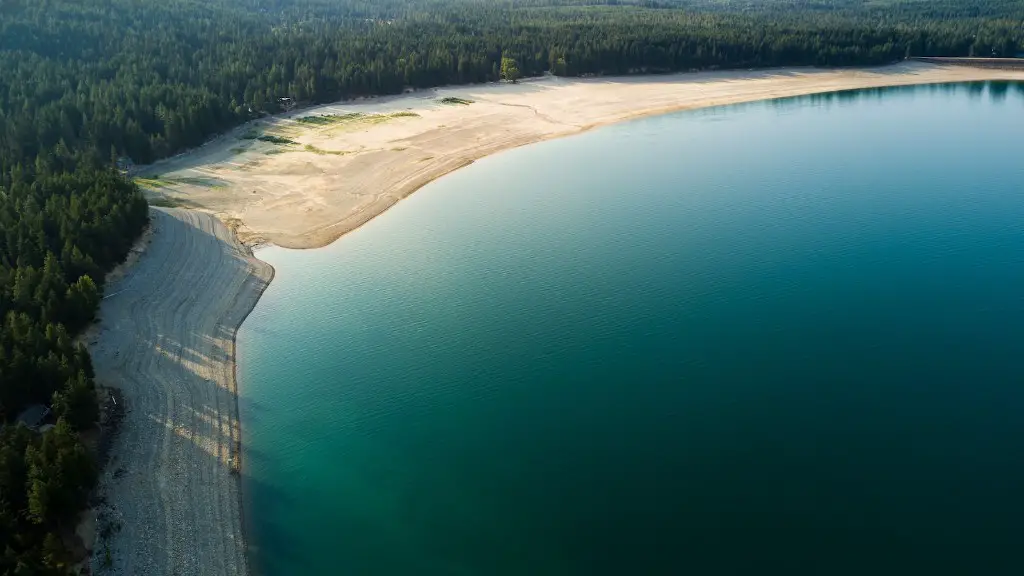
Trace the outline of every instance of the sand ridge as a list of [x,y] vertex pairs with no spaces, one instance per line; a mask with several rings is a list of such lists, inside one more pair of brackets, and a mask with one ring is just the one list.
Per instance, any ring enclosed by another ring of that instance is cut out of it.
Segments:
[[[511,84],[489,84],[442,88],[400,96],[361,100],[315,107],[252,122],[193,151],[142,169],[142,181],[151,198],[210,212],[232,225],[247,244],[271,243],[296,249],[324,246],[381,213],[428,182],[487,155],[520,145],[582,132],[587,129],[637,117],[687,109],[849,89],[994,79],[1024,80],[1024,72],[907,62],[874,69],[788,69],[694,73],[657,76],[575,79],[548,77]],[[283,139],[294,143],[265,142],[256,138]],[[458,98],[471,104],[445,103],[445,99]]]
[[[241,431],[237,413],[234,334],[272,277],[272,267],[256,259],[213,215],[194,211],[153,209],[150,238],[138,261],[109,286],[100,311],[100,320],[89,345],[99,384],[120,388],[126,411],[100,482],[100,493],[107,501],[105,513],[120,530],[94,547],[93,571],[97,574],[247,575],[248,570],[241,512],[239,477]],[[112,565],[105,567],[107,547]]]

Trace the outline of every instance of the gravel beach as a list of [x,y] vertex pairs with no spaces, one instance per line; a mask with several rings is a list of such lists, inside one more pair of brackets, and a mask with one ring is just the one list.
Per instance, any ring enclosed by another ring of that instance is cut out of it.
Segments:
[[88,341],[99,384],[122,389],[126,413],[100,481],[100,496],[107,502],[101,508],[97,543],[94,548],[93,571],[98,574],[163,575],[239,575],[248,573],[240,498],[238,451],[241,439],[236,397],[234,336],[272,277],[273,269],[253,256],[218,219],[209,214],[175,209],[153,209],[152,230],[139,260],[106,289],[98,326]]

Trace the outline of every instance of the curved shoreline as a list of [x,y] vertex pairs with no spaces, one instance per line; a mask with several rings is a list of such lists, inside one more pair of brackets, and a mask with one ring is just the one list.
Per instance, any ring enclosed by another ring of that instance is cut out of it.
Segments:
[[[212,213],[231,225],[247,245],[269,243],[296,249],[323,247],[365,224],[428,183],[484,157],[519,146],[576,134],[614,123],[685,110],[858,89],[991,80],[1024,80],[1024,71],[908,62],[879,68],[830,70],[800,69],[687,73],[662,76],[573,79],[549,77],[515,83],[448,87],[404,95],[323,105],[250,123],[191,152],[147,167],[140,173],[161,178],[147,190],[153,198]],[[296,122],[300,118],[327,115],[347,119],[324,125]],[[252,140],[255,133],[284,137],[295,143],[284,145]],[[441,98],[458,98],[473,102],[467,105],[445,105]]]
[[[230,472],[241,467],[241,427],[238,409],[237,332],[277,273],[272,266],[255,257],[246,245],[269,241],[287,248],[323,247],[367,222],[428,183],[488,155],[519,146],[578,133],[617,122],[676,111],[854,89],[985,80],[1024,80],[1024,73],[910,64],[887,68],[893,76],[888,83],[863,85],[862,73],[874,80],[885,77],[877,71],[828,71],[820,73],[862,81],[858,86],[799,84],[793,93],[740,91],[725,99],[706,98],[664,106],[605,111],[606,118],[582,125],[542,119],[540,126],[562,126],[561,131],[517,133],[511,138],[493,138],[432,162],[423,170],[407,172],[394,190],[374,195],[373,201],[338,220],[294,235],[260,233],[245,221],[246,202],[236,206],[238,213],[204,206],[191,199],[199,186],[177,183],[158,195],[179,200],[193,208],[216,215],[224,224],[207,214],[186,210],[159,210],[156,219],[181,229],[174,239],[156,229],[152,241],[165,255],[161,261],[148,250],[103,301],[101,335],[90,347],[100,381],[125,390],[130,412],[101,481],[102,493],[109,496],[123,529],[112,537],[115,566],[110,569],[100,567],[102,547],[97,545],[93,565],[97,573],[147,573],[249,574],[240,474]],[[292,118],[361,108],[368,114],[386,114],[418,102],[424,112],[441,110],[442,115],[498,106],[542,117],[543,109],[484,99],[464,107],[439,108],[435,100],[445,94],[512,93],[560,82],[547,79],[518,85],[448,88],[430,92],[430,96],[414,95],[319,107],[270,120],[287,128],[296,124]],[[212,166],[195,162],[237,142],[234,135],[225,135],[201,150],[149,167],[150,175],[182,163],[177,172],[219,177]],[[412,139],[428,134],[445,138],[445,124],[420,131],[412,117],[344,133],[341,137],[371,138],[381,134]],[[209,405],[195,401],[195,391],[220,382],[230,396],[227,407],[209,415]],[[700,84],[727,74],[688,74],[627,84],[651,87]],[[164,476],[178,454],[189,453],[193,462],[212,462],[209,467],[178,471],[177,478]],[[180,555],[191,542],[206,542],[201,566]],[[191,408],[193,430],[182,430],[176,417]],[[203,439],[202,429],[204,416],[216,419],[216,432]],[[169,397],[179,393],[183,382],[191,398],[177,407]],[[190,322],[201,327],[190,334],[196,345],[189,347],[185,337],[167,339],[169,335],[189,333]],[[196,478],[211,470],[215,480],[197,489]],[[596,85],[617,82],[595,79],[569,84]],[[146,370],[138,369],[139,357],[151,357]],[[774,77],[786,71],[767,71],[750,76]],[[166,492],[184,492],[190,497],[182,501]],[[223,419],[227,420],[227,442],[218,434],[224,431]],[[192,281],[189,272],[198,272],[202,282]],[[163,532],[163,538],[147,539],[153,532]],[[190,359],[183,349],[201,353]],[[216,321],[204,324],[200,321],[210,316]]]

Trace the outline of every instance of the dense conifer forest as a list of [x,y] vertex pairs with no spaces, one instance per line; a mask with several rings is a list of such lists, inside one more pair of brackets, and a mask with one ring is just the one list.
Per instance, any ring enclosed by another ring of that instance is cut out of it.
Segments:
[[67,537],[95,480],[96,466],[76,433],[96,423],[97,403],[89,355],[72,339],[95,317],[105,272],[122,260],[147,221],[147,205],[135,186],[114,168],[120,158],[144,164],[198,145],[211,136],[279,108],[282,97],[306,104],[450,84],[496,81],[511,64],[522,76],[627,74],[798,65],[837,66],[886,64],[910,56],[1013,56],[1024,49],[1024,0],[706,0],[97,0],[0,0],[0,320],[0,421],[10,424],[24,407],[39,403],[52,406],[58,425],[42,436],[9,424],[0,433],[0,574],[65,574],[70,570]]
[[0,22],[0,168],[8,170],[13,159],[33,158],[45,151],[89,151],[101,159],[124,155],[144,164],[197,144],[260,113],[277,111],[279,99],[287,96],[301,103],[320,103],[356,96],[397,93],[406,88],[498,80],[502,56],[514,58],[524,77],[549,72],[562,75],[619,74],[796,65],[836,66],[885,64],[912,55],[1013,56],[1022,45],[1024,2],[923,0],[909,2],[807,1],[739,1],[701,2],[658,0],[587,5],[581,0],[421,0],[417,1],[323,0],[6,0]]

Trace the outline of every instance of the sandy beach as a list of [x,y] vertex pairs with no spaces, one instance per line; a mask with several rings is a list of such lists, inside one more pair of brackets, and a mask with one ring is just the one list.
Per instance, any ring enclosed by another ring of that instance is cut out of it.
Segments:
[[[272,276],[272,268],[254,257],[220,221],[208,214],[193,211],[153,209],[151,233],[144,239],[144,251],[119,279],[109,285],[89,347],[100,384],[120,388],[127,409],[100,483],[100,493],[107,501],[104,513],[115,533],[94,547],[93,569],[96,574],[127,574],[232,575],[248,573],[240,501],[238,448],[241,440],[237,408],[234,338],[238,326],[249,313]],[[106,566],[106,549],[110,551],[111,566]]]
[[1008,79],[1024,80],[1024,71],[948,66],[909,62],[880,68],[828,70],[808,69],[715,72],[653,76],[577,79],[550,77],[513,83],[450,87],[397,96],[325,105],[255,121],[186,154],[143,168],[141,183],[155,201],[214,213],[236,231],[247,244],[271,243],[296,249],[324,246],[381,213],[428,182],[484,156],[524,144],[569,135],[622,120],[672,111],[848,89],[979,80]]

